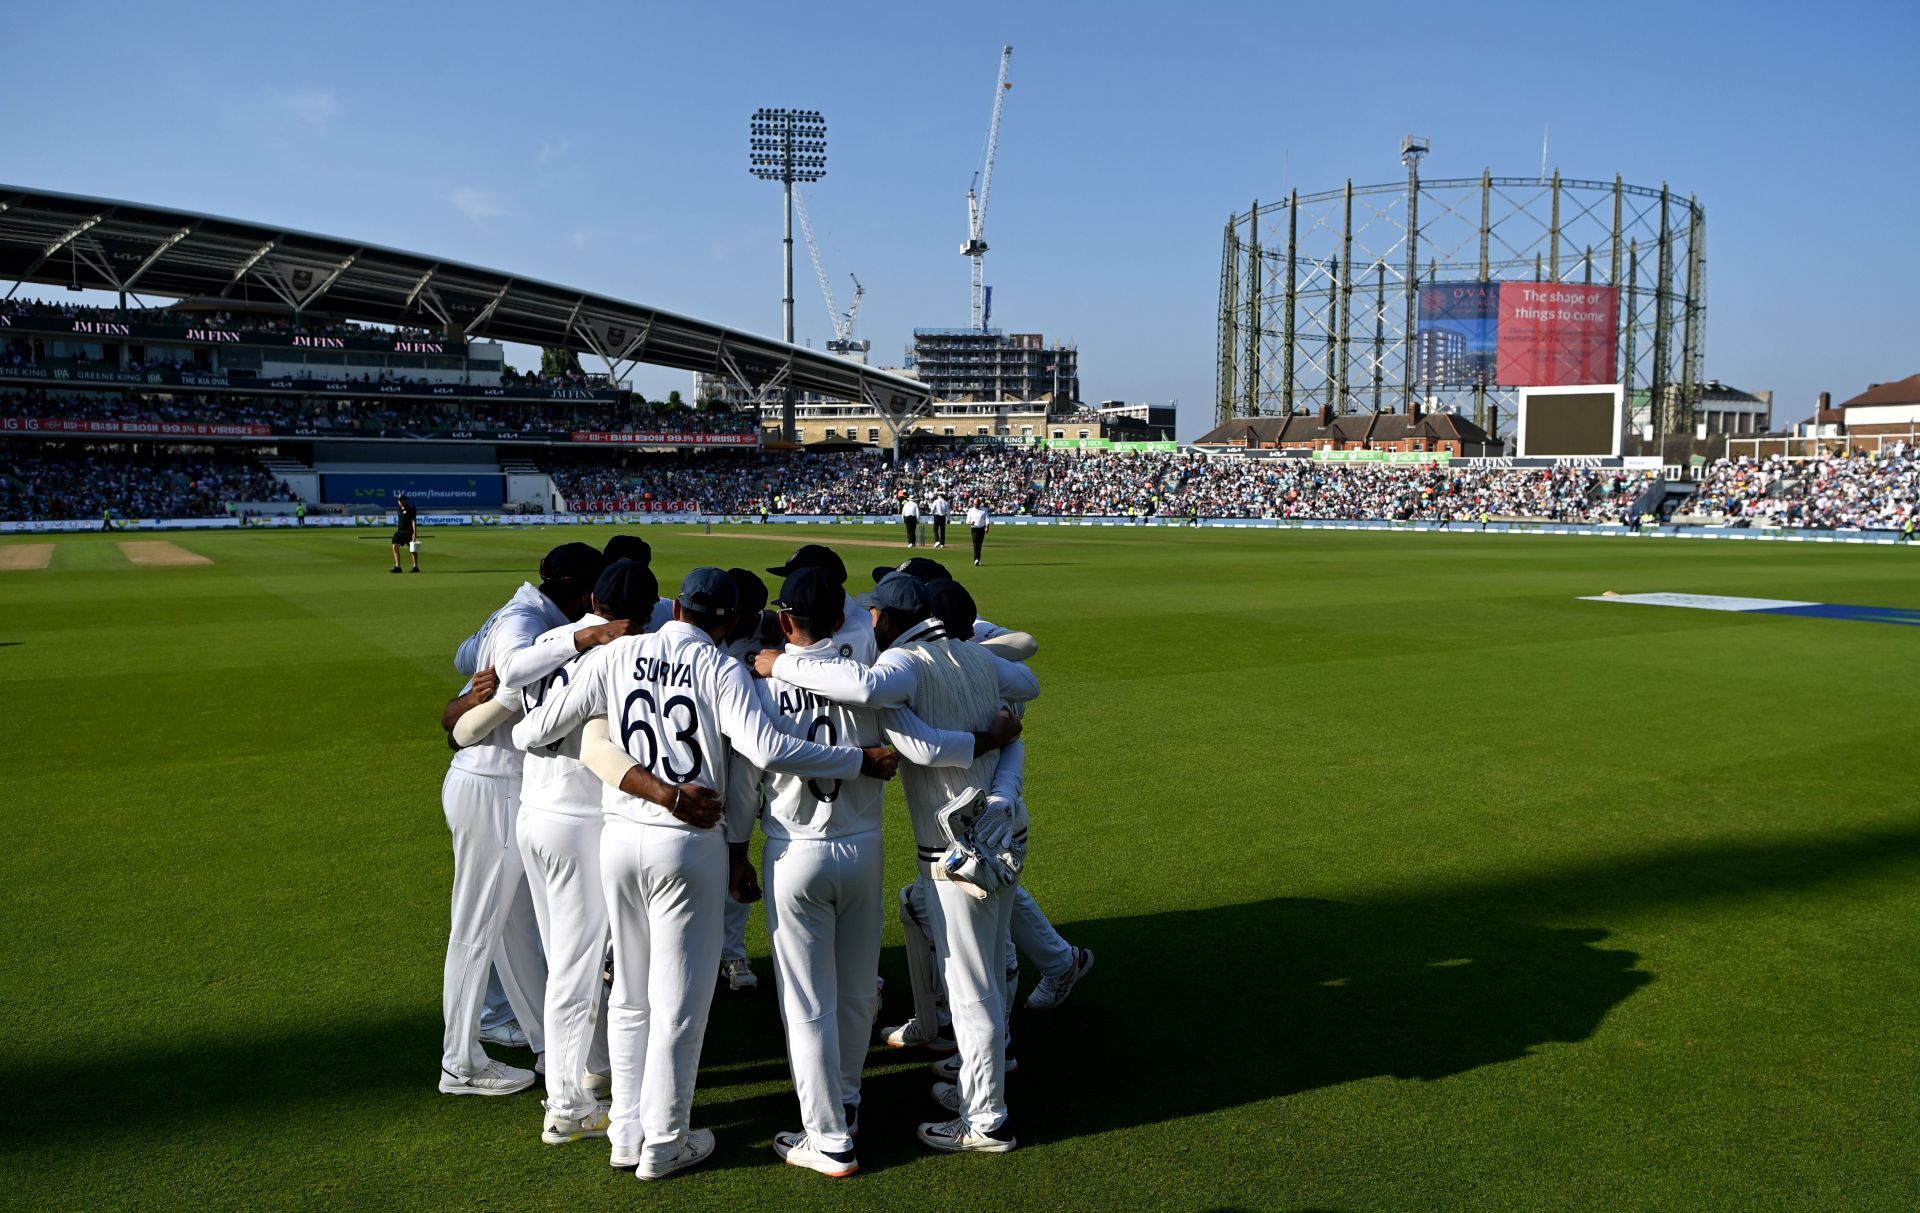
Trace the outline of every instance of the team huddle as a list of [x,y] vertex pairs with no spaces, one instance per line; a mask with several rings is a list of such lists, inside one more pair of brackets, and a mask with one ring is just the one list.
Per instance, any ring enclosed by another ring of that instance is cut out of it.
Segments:
[[[454,753],[441,796],[454,847],[452,922],[444,972],[442,1093],[510,1096],[545,1078],[543,1142],[610,1138],[612,1165],[655,1180],[711,1158],[714,1134],[689,1125],[703,1039],[717,985],[741,992],[757,985],[743,942],[751,904],[764,903],[801,1128],[772,1140],[780,1159],[836,1178],[856,1174],[863,1064],[881,1007],[879,965],[885,908],[894,904],[903,927],[913,1014],[878,1033],[884,1045],[937,1053],[930,1096],[944,1116],[917,1126],[918,1141],[937,1151],[999,1153],[1015,1148],[1006,1100],[1009,1030],[1023,952],[1042,972],[1027,1008],[1056,1008],[1093,965],[1092,953],[1064,941],[1019,881],[1029,848],[1021,716],[1041,690],[1026,661],[1038,650],[1033,637],[979,620],[971,594],[931,559],[873,570],[874,590],[852,599],[844,563],[830,548],[808,543],[777,568],[777,597],[748,569],[693,568],[673,599],[661,599],[646,542],[620,535],[604,548],[565,543],[455,653],[467,684],[441,717]],[[884,783],[899,776],[916,846],[916,879],[888,898],[882,856]],[[533,1071],[490,1058],[482,1042],[529,1047],[538,1057]],[[758,872],[748,856],[756,822],[766,841]]]

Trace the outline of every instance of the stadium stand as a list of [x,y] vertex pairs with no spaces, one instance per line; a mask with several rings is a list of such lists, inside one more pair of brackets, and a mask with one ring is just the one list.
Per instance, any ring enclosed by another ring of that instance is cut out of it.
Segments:
[[575,511],[645,509],[652,500],[695,501],[706,512],[859,515],[891,513],[903,495],[943,491],[963,504],[977,499],[999,514],[1046,516],[1365,519],[1465,519],[1485,512],[1495,517],[1584,522],[1618,522],[1648,483],[1649,474],[1611,469],[1450,469],[1442,467],[1324,464],[1300,460],[1213,459],[1199,454],[1087,454],[988,447],[963,447],[910,455],[897,466],[861,454],[765,456],[750,460],[667,463],[637,459],[597,466],[550,462],[544,467]]
[[[904,495],[946,494],[961,506],[977,500],[1001,516],[1471,522],[1482,519],[1597,524],[1629,522],[1658,473],[1615,468],[1329,463],[1300,459],[1221,457],[1195,453],[1083,453],[983,445],[938,446],[910,451],[897,466],[871,452],[705,451],[670,455],[619,446],[447,444],[442,452],[471,451],[459,467],[550,478],[561,509],[584,513],[636,511],[790,515],[891,515]],[[141,517],[219,517],[238,504],[292,501],[291,473],[313,471],[306,445],[243,435],[210,451],[204,436],[112,442],[58,434],[0,443],[0,519],[94,518],[101,507]],[[1805,460],[1720,460],[1699,470],[1696,491],[1675,516],[1681,524],[1819,529],[1897,530],[1920,509],[1920,459],[1911,445],[1890,443],[1885,451]],[[167,423],[216,419],[273,434],[291,432],[283,401],[230,398],[204,402],[129,398],[118,401],[60,400],[60,413]],[[456,418],[431,401],[417,406],[382,400],[340,405],[331,430],[309,413],[299,419],[308,432],[380,434],[439,433]],[[0,427],[51,408],[43,398],[0,397]],[[392,465],[335,460],[321,468],[339,473]],[[484,423],[501,429],[510,418],[494,413]],[[355,450],[399,450],[392,441]],[[717,417],[714,425],[743,424],[738,418]]]
[[297,430],[321,430],[344,436],[391,431],[414,434],[479,430],[539,434],[603,431],[638,433],[752,434],[757,422],[750,414],[658,410],[643,403],[617,402],[543,403],[468,399],[418,400],[248,396],[244,395],[57,393],[24,391],[0,393],[0,419],[31,419],[270,426],[285,434]]
[[205,518],[225,516],[242,503],[292,502],[296,498],[287,486],[246,455],[168,449],[162,454],[80,444],[42,444],[32,448],[11,445],[0,449],[0,517],[20,521],[99,518],[107,510],[116,518]]
[[1894,442],[1878,452],[1795,460],[1782,458],[1722,460],[1710,466],[1698,480],[1691,515],[1702,523],[1813,529],[1898,529],[1913,515],[1920,500],[1920,460],[1912,444]]

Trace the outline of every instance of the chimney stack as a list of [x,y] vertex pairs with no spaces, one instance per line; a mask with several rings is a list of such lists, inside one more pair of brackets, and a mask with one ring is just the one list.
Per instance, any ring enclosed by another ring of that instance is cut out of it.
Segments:
[[1818,396],[1818,407],[1819,411],[1824,412],[1831,408],[1831,393],[1827,391],[1821,391]]
[[1331,403],[1325,403],[1320,410],[1320,428],[1324,430],[1332,425],[1334,417],[1334,410]]

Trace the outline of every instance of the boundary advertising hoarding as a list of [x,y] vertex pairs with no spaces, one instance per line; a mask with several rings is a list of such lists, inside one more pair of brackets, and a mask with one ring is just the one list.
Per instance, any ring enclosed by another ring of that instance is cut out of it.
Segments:
[[504,503],[504,476],[499,474],[421,473],[324,473],[320,474],[322,503],[386,509],[393,507],[397,496],[403,491],[423,514],[430,510],[469,508],[497,508]]
[[1406,465],[1448,464],[1453,458],[1449,451],[1420,452],[1314,449],[1310,458],[1316,462],[1357,463],[1378,463]]

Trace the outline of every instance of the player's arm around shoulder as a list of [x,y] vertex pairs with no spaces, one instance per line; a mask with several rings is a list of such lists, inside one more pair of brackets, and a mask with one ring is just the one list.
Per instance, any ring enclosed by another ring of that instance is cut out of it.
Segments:
[[849,778],[862,773],[890,779],[899,759],[888,750],[820,745],[783,732],[773,715],[764,710],[745,665],[730,661],[720,670],[716,694],[721,729],[736,752],[763,770],[810,777]]
[[1030,667],[1020,662],[1009,660],[990,649],[984,649],[993,656],[994,668],[1001,698],[1011,703],[1018,704],[1029,702],[1038,698],[1040,694],[1040,683]]
[[890,651],[881,654],[870,667],[844,657],[783,654],[772,665],[772,677],[839,703],[860,707],[894,707],[906,705],[917,688],[916,670],[900,655]]
[[524,750],[548,744],[565,736],[594,716],[607,714],[608,686],[614,666],[614,645],[599,647],[577,663],[572,676],[562,685],[550,689],[541,703],[526,714],[513,728],[514,746]]

